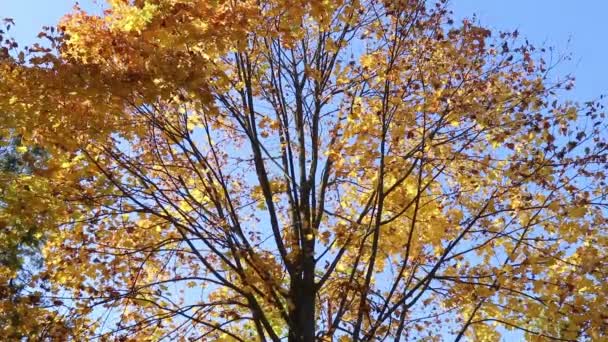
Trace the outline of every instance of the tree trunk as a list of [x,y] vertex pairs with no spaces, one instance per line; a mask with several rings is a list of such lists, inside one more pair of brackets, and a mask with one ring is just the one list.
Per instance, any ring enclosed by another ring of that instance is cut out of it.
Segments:
[[293,310],[291,312],[291,324],[289,334],[289,342],[311,342],[315,340],[315,332],[316,328],[315,319],[315,297],[314,274],[315,264],[313,251],[314,241],[305,243],[304,255],[302,262],[302,277],[292,281],[291,291],[292,295],[291,297],[294,304]]

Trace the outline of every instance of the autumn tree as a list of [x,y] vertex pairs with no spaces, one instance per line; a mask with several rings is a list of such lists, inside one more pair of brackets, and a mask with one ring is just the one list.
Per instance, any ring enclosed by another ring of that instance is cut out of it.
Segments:
[[[65,327],[47,335],[60,340],[108,340],[345,341],[470,339],[494,341],[509,329],[531,340],[602,340],[608,337],[607,295],[606,124],[599,102],[577,104],[562,99],[572,80],[554,78],[550,51],[535,48],[514,32],[492,32],[469,21],[453,23],[446,2],[357,0],[309,1],[108,0],[108,8],[101,16],[78,9],[40,34],[42,42],[24,50],[9,41],[0,56],[0,114],[0,135],[21,137],[20,154],[41,147],[48,156],[44,164],[31,164],[31,173],[12,175],[10,196],[2,199],[0,228],[18,232],[17,222],[28,221],[41,231],[43,264],[25,285]],[[16,322],[1,331],[29,332],[28,322]]]
[[[41,292],[32,291],[28,288],[33,276],[41,266],[42,260],[40,250],[44,234],[41,226],[37,224],[44,215],[36,215],[35,220],[27,219],[31,210],[30,203],[31,197],[22,195],[21,190],[32,191],[31,185],[24,181],[30,174],[32,166],[44,163],[45,158],[44,149],[36,147],[26,152],[27,148],[21,145],[19,137],[0,137],[0,329],[3,338],[9,340],[20,340],[26,338],[42,339],[53,336],[64,336],[67,327],[59,314],[53,310],[46,310],[54,306],[51,301],[41,298]],[[39,286],[45,287],[45,282],[39,282]],[[33,201],[32,206],[40,205]]]

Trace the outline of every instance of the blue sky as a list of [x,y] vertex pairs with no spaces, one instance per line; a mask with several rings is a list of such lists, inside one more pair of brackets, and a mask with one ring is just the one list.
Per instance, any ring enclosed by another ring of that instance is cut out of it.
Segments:
[[[604,18],[608,10],[608,0],[586,0],[582,6],[582,1],[566,0],[450,0],[457,19],[476,13],[482,25],[495,29],[511,30],[517,29],[534,44],[539,45],[554,46],[561,53],[572,52],[573,60],[562,64],[558,69],[556,75],[574,74],[577,78],[576,87],[571,95],[573,99],[582,101],[591,99],[608,92],[608,67],[606,63],[608,52],[608,45],[604,43],[604,38],[608,31],[608,21]],[[0,18],[11,17],[18,22],[12,33],[23,44],[32,43],[41,26],[54,24],[62,15],[70,10],[76,1],[70,0],[0,0]],[[103,0],[80,0],[83,8],[100,10]]]
[[573,59],[563,64],[557,69],[557,73],[563,75],[570,73],[575,75],[577,80],[575,90],[571,95],[577,100],[588,100],[608,92],[608,68],[606,64],[608,48],[603,39],[608,32],[608,22],[605,18],[608,8],[608,1],[602,0],[588,0],[584,1],[560,0],[451,0],[452,6],[457,16],[468,16],[476,12],[481,23],[490,28],[509,30],[516,29],[532,43],[538,45],[553,46],[559,52],[572,54]]

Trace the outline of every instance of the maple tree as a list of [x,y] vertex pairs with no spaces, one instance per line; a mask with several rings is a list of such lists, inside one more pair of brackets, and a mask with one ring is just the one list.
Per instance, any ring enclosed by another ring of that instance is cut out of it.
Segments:
[[[552,81],[546,50],[536,49],[515,32],[494,33],[467,20],[454,24],[444,1],[432,4],[419,0],[317,0],[293,2],[278,0],[108,0],[108,8],[101,16],[78,9],[39,35],[45,41],[22,50],[9,38],[0,56],[0,137],[20,137],[14,151],[27,167],[27,172],[1,171],[0,236],[22,237],[27,226],[41,243],[41,265],[20,281],[18,295],[0,301],[0,331],[4,336],[80,340],[223,340],[358,341],[463,338],[493,341],[507,330],[516,330],[530,340],[602,340],[608,336],[607,295],[608,240],[606,214],[606,122],[599,102],[579,104],[560,100],[572,79]],[[0,267],[0,291],[12,291],[20,270],[3,262]],[[43,149],[44,162],[32,156]]]

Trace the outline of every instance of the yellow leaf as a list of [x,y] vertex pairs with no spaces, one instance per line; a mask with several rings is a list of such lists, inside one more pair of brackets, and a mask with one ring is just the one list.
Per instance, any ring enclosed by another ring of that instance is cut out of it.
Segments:
[[578,208],[571,209],[568,214],[572,218],[579,218],[583,217],[586,213],[586,211],[587,211],[585,207],[576,207]]

